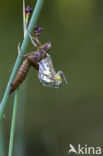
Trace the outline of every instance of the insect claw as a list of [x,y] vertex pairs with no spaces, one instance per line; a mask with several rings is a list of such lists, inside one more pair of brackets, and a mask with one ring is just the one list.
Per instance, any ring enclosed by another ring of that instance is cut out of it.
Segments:
[[20,45],[20,41],[18,44],[18,56],[22,58],[24,57],[21,55]]
[[32,37],[32,36],[28,30],[27,28],[27,31],[31,40],[32,44],[36,47],[37,47],[36,43],[33,41],[37,39],[34,37]]
[[20,41],[18,44],[18,55],[21,56],[21,55],[20,52],[21,54],[20,47]]
[[[38,39],[38,38],[32,36],[28,30],[27,28],[27,31],[31,40],[32,44],[37,48],[37,45],[38,44],[40,47],[41,44]],[[38,43],[37,44],[35,42],[33,41],[36,41]]]

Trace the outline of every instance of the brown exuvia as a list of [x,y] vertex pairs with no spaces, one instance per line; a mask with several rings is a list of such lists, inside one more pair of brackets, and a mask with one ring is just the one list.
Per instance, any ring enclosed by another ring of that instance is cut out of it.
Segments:
[[24,60],[19,69],[16,76],[12,82],[11,84],[10,95],[16,88],[20,87],[19,86],[25,79],[31,66],[32,66],[36,69],[38,70],[39,68],[39,62],[46,57],[47,52],[49,51],[51,47],[51,43],[49,42],[45,43],[44,45],[40,45],[37,49],[37,51],[29,53],[25,55],[21,56]]

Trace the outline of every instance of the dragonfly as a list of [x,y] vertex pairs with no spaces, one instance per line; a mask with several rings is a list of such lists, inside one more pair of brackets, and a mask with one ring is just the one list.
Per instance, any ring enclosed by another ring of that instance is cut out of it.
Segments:
[[[49,52],[52,46],[50,41],[42,45],[38,39],[37,37],[41,30],[40,27],[38,27],[36,25],[36,37],[32,37],[32,35],[28,32],[32,43],[37,49],[38,50],[29,53],[25,55],[21,55],[20,48],[20,43],[18,46],[18,52],[19,56],[23,59],[23,61],[14,79],[11,84],[10,94],[17,89],[20,85],[25,79],[27,76],[29,72],[29,70],[31,66],[35,69],[38,70],[38,77],[43,86],[58,88],[62,84],[62,80],[63,78],[67,85],[68,83],[63,72],[60,69],[56,74],[53,64],[52,59],[49,53]],[[37,27],[38,29],[38,31],[37,32]]]

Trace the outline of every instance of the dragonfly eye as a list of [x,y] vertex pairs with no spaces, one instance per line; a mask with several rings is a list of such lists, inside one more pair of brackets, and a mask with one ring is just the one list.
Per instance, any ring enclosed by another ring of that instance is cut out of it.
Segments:
[[66,79],[65,75],[62,71],[58,71],[58,75],[59,73],[65,82],[66,84],[67,85],[68,85],[68,81]]
[[56,80],[56,88],[60,88],[58,87],[62,84],[62,80],[60,75],[61,74],[57,75]]
[[61,79],[60,75],[58,75],[56,79],[57,81]]

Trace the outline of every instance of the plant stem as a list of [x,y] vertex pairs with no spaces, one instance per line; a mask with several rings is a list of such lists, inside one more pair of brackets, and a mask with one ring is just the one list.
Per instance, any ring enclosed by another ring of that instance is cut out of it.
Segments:
[[[13,148],[14,137],[15,127],[16,120],[17,108],[19,96],[19,89],[17,89],[15,93],[14,105],[13,110],[12,120],[11,127],[10,136],[9,143],[9,147],[8,156],[12,156]],[[25,39],[26,30],[25,15],[25,0],[23,0],[23,23],[24,37]]]
[[[7,106],[7,101],[9,96],[10,90],[10,85],[14,78],[19,68],[22,61],[22,59],[18,56],[15,64],[11,75],[9,81],[4,95],[2,101],[0,105],[0,122],[2,119],[2,117],[4,113]],[[35,8],[33,12],[33,14],[30,21],[28,28],[28,31],[31,33],[36,23],[40,13],[44,0],[37,0],[37,2]],[[27,48],[30,41],[29,35],[28,32],[27,32],[21,46],[21,54],[24,54],[25,53]]]
[[4,131],[3,122],[0,126],[0,156],[4,156],[5,154],[5,150],[4,141],[5,143]]
[[16,90],[16,92],[14,102],[13,112],[12,119],[11,129],[10,134],[9,148],[8,156],[12,156],[13,148],[14,134],[15,129],[16,115],[17,111],[18,97],[18,90]]

